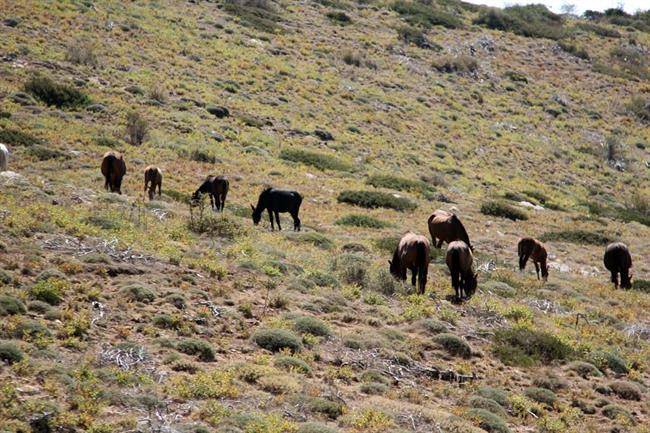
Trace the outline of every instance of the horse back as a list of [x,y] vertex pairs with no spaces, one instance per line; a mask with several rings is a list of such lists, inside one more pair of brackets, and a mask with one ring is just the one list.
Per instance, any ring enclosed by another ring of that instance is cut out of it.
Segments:
[[430,247],[430,242],[426,237],[412,233],[408,233],[402,237],[397,247],[398,255],[404,267],[418,266],[424,264],[428,265],[429,261]]
[[473,262],[473,256],[469,247],[464,241],[453,241],[448,245],[446,256],[446,263],[451,272],[457,272],[466,273],[471,271]]
[[608,245],[605,252],[604,261],[605,266],[608,270],[612,271],[624,269],[629,269],[632,265],[631,255],[628,248],[625,244],[618,242]]

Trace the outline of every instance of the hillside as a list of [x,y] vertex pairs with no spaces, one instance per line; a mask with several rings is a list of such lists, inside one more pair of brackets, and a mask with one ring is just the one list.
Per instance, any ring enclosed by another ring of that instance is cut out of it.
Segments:
[[[450,432],[650,432],[650,13],[588,12],[585,17],[558,16],[539,6],[490,9],[453,0],[380,2],[235,0],[201,1],[0,0],[0,141],[10,149],[7,171],[0,172],[0,432],[366,433]],[[391,278],[387,262],[400,235],[409,229],[428,236],[427,219],[434,209],[452,210],[463,220],[474,246],[479,290],[469,301],[455,304],[443,250],[434,250],[425,295]],[[272,232],[265,213],[259,226],[252,225],[250,208],[266,185],[298,190],[303,196],[301,232],[293,232],[289,214],[282,214],[282,232]],[[629,246],[634,263],[632,290],[615,290],[601,261],[605,245],[618,239]],[[545,284],[537,280],[531,262],[523,274],[517,268],[517,240],[524,235],[540,238],[549,249],[550,277]],[[230,188],[224,214],[212,213],[207,202],[191,209],[188,199],[209,173],[229,176]],[[103,153],[121,151],[128,167],[120,195],[106,192],[100,166]],[[143,191],[143,169],[152,163],[163,170],[162,196],[149,201]]]

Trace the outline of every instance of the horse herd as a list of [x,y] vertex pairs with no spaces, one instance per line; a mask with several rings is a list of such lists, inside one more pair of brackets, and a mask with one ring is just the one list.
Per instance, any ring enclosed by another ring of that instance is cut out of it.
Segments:
[[[478,273],[473,271],[473,253],[474,249],[464,226],[457,215],[443,210],[436,210],[428,219],[428,228],[434,246],[440,250],[444,241],[448,244],[445,260],[451,276],[451,282],[457,301],[470,298],[476,290]],[[431,244],[428,238],[408,231],[401,238],[389,263],[389,270],[394,277],[403,281],[407,279],[407,269],[412,272],[412,285],[418,287],[418,293],[424,294],[426,286],[431,249]],[[301,222],[298,215],[303,198],[298,192],[267,187],[260,193],[256,207],[251,205],[253,223],[258,226],[265,209],[268,213],[272,231],[275,229],[273,220],[281,231],[279,213],[289,213],[293,219],[295,232],[301,230]],[[611,274],[611,280],[618,289],[620,276],[620,287],[631,288],[631,273],[632,261],[628,247],[624,243],[616,242],[607,246],[604,257],[604,264]],[[519,239],[517,247],[520,271],[524,270],[529,259],[533,262],[538,279],[548,280],[547,249],[539,240],[529,237]],[[212,210],[223,211],[229,188],[229,180],[224,176],[208,176],[193,194],[191,202],[196,203],[204,193],[209,195]],[[121,154],[111,151],[104,155],[101,165],[101,171],[105,178],[105,189],[121,194],[122,179],[126,172],[126,165]],[[146,166],[144,173],[144,190],[148,192],[149,198],[153,199],[156,191],[161,195],[163,172],[156,166]]]

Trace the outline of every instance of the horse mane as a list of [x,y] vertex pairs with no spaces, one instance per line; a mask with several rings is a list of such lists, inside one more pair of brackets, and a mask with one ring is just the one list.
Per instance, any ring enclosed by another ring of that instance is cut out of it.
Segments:
[[461,234],[461,240],[462,240],[472,249],[468,234],[463,224],[460,220],[455,213],[452,213],[452,219],[456,221],[461,231],[460,236]]

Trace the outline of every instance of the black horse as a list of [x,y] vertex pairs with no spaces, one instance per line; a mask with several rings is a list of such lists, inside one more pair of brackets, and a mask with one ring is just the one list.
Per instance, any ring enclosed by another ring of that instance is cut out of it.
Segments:
[[206,179],[195,192],[192,196],[192,202],[197,202],[199,199],[201,194],[208,194],[210,197],[211,206],[214,210],[223,211],[229,188],[229,180],[224,176],[208,176]]
[[298,192],[286,190],[282,190],[269,187],[263,190],[259,197],[258,202],[256,207],[250,205],[253,211],[252,216],[254,224],[258,225],[261,219],[261,215],[265,209],[268,211],[272,230],[274,230],[273,214],[275,214],[275,220],[280,231],[281,229],[279,213],[289,212],[293,218],[294,224],[294,231],[300,231],[301,223],[298,216],[301,203],[303,198]]

